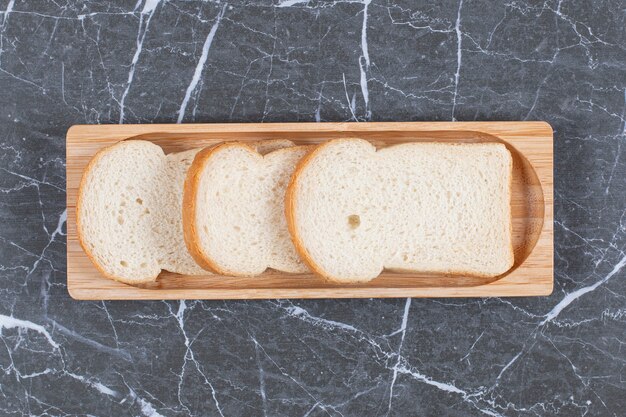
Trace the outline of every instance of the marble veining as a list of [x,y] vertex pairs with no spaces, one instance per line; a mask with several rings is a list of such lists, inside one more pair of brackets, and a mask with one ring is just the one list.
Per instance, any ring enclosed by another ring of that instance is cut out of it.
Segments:
[[[623,2],[446,0],[439,2],[277,0],[215,2],[159,0],[99,1],[0,0],[0,370],[0,416],[479,416],[623,416],[626,408],[626,55],[625,11]],[[505,299],[287,300],[215,302],[77,302],[70,299],[66,287],[65,131],[76,123],[126,123],[322,121],[371,121],[442,120],[547,120],[555,131],[555,291],[550,297]]]

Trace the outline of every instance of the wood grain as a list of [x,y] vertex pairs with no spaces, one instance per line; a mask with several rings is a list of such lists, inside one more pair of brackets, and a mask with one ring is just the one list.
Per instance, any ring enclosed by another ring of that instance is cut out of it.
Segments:
[[[378,123],[318,123],[134,125],[75,125],[67,132],[67,243],[68,291],[73,298],[86,300],[139,299],[221,299],[395,297],[460,297],[533,296],[550,294],[553,287],[553,136],[551,127],[543,122],[382,122]],[[116,282],[101,276],[82,251],[76,235],[75,206],[79,182],[84,168],[92,156],[101,148],[132,137],[151,141],[161,146],[169,153],[231,140],[252,141],[267,139],[289,139],[299,144],[312,144],[333,138],[360,137],[380,146],[412,141],[476,142],[500,142],[505,144],[513,154],[513,182],[512,205],[515,264],[511,270],[497,278],[481,278],[465,276],[405,273],[386,271],[378,278],[366,284],[342,285],[328,283],[310,274],[292,275],[271,271],[254,278],[238,278],[210,275],[197,277],[173,274],[164,271],[156,282],[145,286],[132,286]]]

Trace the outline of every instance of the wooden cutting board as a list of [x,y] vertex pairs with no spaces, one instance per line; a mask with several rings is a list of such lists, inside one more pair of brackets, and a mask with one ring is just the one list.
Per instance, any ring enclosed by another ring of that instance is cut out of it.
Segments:
[[[71,127],[67,134],[67,239],[68,291],[73,298],[86,300],[197,299],[335,298],[537,296],[550,294],[553,287],[553,133],[549,124],[542,122],[383,122],[379,123],[294,123],[254,124],[78,125]],[[270,271],[253,278],[237,278],[212,275],[186,276],[163,271],[156,282],[142,286],[132,286],[110,280],[100,275],[84,253],[77,239],[75,210],[78,187],[85,166],[98,150],[130,137],[151,141],[163,147],[167,153],[215,144],[224,141],[255,141],[267,139],[288,139],[300,144],[318,143],[332,138],[359,137],[381,146],[412,141],[474,142],[502,142],[513,154],[513,182],[512,205],[515,263],[511,270],[495,279],[453,275],[386,272],[369,283],[353,285],[330,284],[311,274],[293,275]]]

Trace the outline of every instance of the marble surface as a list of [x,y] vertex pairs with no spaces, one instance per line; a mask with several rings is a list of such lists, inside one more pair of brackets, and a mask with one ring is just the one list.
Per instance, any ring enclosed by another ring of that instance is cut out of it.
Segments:
[[[626,40],[624,3],[619,1],[380,1],[237,1],[229,2],[0,0],[0,391],[1,416],[183,416],[623,416],[626,408]],[[433,299],[212,302],[76,302],[66,291],[65,130],[75,123],[316,121],[495,120],[547,120],[555,128],[555,291],[550,297],[501,299]]]

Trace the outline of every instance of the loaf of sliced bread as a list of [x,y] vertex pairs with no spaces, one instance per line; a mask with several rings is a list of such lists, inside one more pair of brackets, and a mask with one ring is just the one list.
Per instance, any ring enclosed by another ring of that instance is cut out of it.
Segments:
[[311,269],[329,280],[345,283],[363,282],[377,277],[385,267],[394,270],[445,273],[460,273],[481,276],[497,276],[507,271],[513,264],[511,205],[512,156],[504,145],[496,143],[454,144],[414,142],[392,146],[378,150],[367,141],[358,139],[338,139],[322,144],[302,159],[290,181],[285,202],[288,226],[297,251]]
[[291,175],[297,163],[310,148],[297,146],[274,151],[264,156],[245,144],[229,142],[198,153],[188,173],[185,185],[183,204],[183,220],[185,240],[189,251],[199,265],[216,273],[235,276],[250,276],[259,274],[269,268],[292,273],[303,272],[307,270],[293,248],[284,215],[284,194]]
[[[201,275],[210,273],[198,265],[189,254],[184,242],[182,222],[182,206],[183,188],[187,171],[199,149],[165,155],[160,147],[148,141],[129,140],[117,143],[98,152],[85,169],[79,190],[77,205],[77,230],[80,243],[96,267],[107,277],[130,284],[136,284],[154,281],[162,270],[189,275]],[[293,145],[289,140],[272,140],[251,144],[267,151]]]

